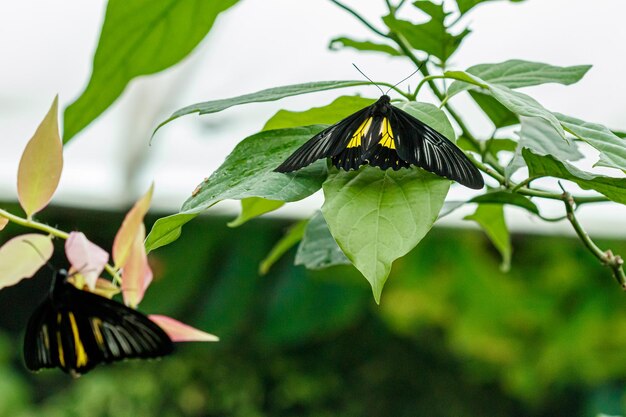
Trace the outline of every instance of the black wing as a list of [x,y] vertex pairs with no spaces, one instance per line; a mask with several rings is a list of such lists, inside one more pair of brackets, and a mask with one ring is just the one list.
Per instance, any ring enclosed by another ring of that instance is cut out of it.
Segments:
[[29,322],[25,339],[24,352],[26,366],[32,370],[38,370],[42,368],[59,367],[64,371],[73,375],[82,375],[101,362],[107,363],[132,358],[154,358],[166,355],[173,351],[173,342],[161,328],[142,314],[119,303],[97,295],[76,289],[70,284],[66,284],[61,301],[47,299],[34,313]]
[[400,109],[392,107],[390,118],[395,134],[394,139],[398,156],[405,161],[420,167],[428,171],[455,181],[470,188],[481,189],[484,185],[484,181],[479,171],[476,167],[458,147],[437,131]]
[[320,158],[333,157],[333,164],[338,167],[343,165],[356,169],[361,163],[361,146],[355,146],[348,148],[348,146],[360,127],[366,122],[369,116],[372,105],[357,112],[324,130],[316,135],[299,148],[280,165],[273,171],[284,173],[295,171],[309,165]]

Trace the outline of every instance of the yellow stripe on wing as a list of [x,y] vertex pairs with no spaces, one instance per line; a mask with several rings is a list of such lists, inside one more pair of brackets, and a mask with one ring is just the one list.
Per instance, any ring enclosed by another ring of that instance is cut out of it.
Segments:
[[72,331],[74,338],[74,342],[76,354],[76,367],[78,368],[82,366],[87,364],[88,358],[81,340],[75,318],[73,313],[69,311],[68,315],[69,315]]
[[392,149],[395,149],[395,144],[393,136],[393,132],[388,118],[384,117],[381,126],[381,140],[378,142],[381,146]]
[[372,123],[372,117],[368,117],[359,127],[355,132],[347,146],[347,148],[352,148],[361,146],[362,138],[366,135],[369,130]]

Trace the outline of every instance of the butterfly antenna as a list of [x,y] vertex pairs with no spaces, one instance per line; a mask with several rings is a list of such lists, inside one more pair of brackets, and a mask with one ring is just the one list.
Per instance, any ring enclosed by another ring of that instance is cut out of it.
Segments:
[[419,65],[417,69],[408,76],[403,79],[388,89],[385,95],[391,90],[396,87],[403,82],[410,78],[414,75],[419,72],[425,63],[426,63],[427,59],[426,59]]
[[377,84],[372,80],[364,73],[353,63],[352,65],[356,68],[359,73],[360,73],[373,84],[380,90],[383,95],[385,95],[385,94],[378,84]]

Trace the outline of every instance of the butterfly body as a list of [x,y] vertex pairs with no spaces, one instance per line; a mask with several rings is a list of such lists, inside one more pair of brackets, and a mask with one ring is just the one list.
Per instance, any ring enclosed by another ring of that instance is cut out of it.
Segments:
[[456,181],[468,187],[478,189],[482,188],[484,183],[480,172],[461,150],[443,135],[411,115],[392,105],[389,96],[383,95],[375,103],[357,112],[317,134],[286,159],[275,171],[286,173],[302,168],[321,158],[330,158],[333,165],[339,169],[347,170],[358,169],[361,165],[368,164],[385,170],[390,168],[396,170],[414,165],[436,174]]
[[66,281],[64,274],[60,273],[53,280],[51,291],[34,312],[29,320],[26,331],[24,345],[24,360],[28,369],[35,371],[45,368],[58,367],[73,376],[78,376],[87,372],[100,363],[109,363],[130,358],[154,358],[166,355],[173,351],[173,342],[161,328],[142,314],[121,304],[101,296],[78,289]]

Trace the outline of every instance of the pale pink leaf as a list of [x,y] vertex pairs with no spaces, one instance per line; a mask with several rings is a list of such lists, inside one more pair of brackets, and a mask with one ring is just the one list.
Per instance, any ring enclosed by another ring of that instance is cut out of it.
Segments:
[[0,249],[0,288],[2,288],[13,285],[25,278],[30,278],[51,258],[53,251],[53,245],[50,236],[39,234],[25,234],[13,238],[5,243]]
[[218,337],[187,325],[169,317],[161,315],[148,315],[149,319],[159,325],[174,342],[188,342],[192,341],[213,342],[219,341]]
[[132,209],[127,214],[121,226],[116,235],[114,240],[112,252],[114,263],[116,268],[120,268],[124,266],[129,255],[132,246],[139,231],[140,225],[143,225],[143,219],[150,206],[154,187],[154,184],[152,184],[146,194],[136,202]]
[[129,254],[122,270],[122,291],[125,304],[135,309],[143,298],[145,291],[154,277],[148,262],[144,244],[145,234],[145,227],[141,223],[138,232],[130,249]]
[[58,121],[58,97],[55,98],[49,111],[26,146],[19,163],[17,185],[18,199],[28,218],[43,209],[50,201],[58,185],[63,167],[62,143],[59,132]]
[[95,289],[96,281],[102,272],[109,259],[109,254],[101,248],[89,241],[83,233],[79,232],[71,232],[65,244],[65,249],[66,255],[73,269],[82,275],[85,279],[85,283],[92,292]]
[[0,217],[0,231],[3,230],[8,223],[9,221],[8,219],[1,216]]

